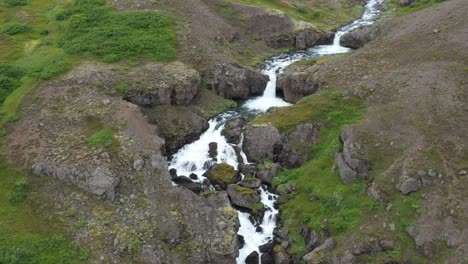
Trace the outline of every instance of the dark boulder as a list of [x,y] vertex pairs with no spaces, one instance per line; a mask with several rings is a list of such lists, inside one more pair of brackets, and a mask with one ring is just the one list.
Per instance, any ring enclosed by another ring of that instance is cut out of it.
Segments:
[[306,71],[308,72],[297,70],[293,67],[292,67],[279,76],[276,89],[282,93],[284,97],[284,100],[291,103],[295,103],[301,99],[306,96],[314,93],[318,91],[320,87],[320,81],[316,75],[311,69],[316,69],[312,68]]
[[209,77],[207,81],[208,88],[217,94],[228,99],[247,99],[251,96],[256,95],[261,95],[266,87],[269,78],[267,76],[236,64],[224,64],[220,65],[216,65],[208,74]]
[[340,44],[343,46],[355,49],[361,48],[362,47],[369,42],[377,37],[378,30],[374,27],[370,26],[361,26],[343,35],[340,40]]
[[208,150],[209,157],[213,159],[217,157],[218,153],[217,149],[218,145],[217,142],[212,142],[210,143],[209,144],[209,152]]
[[248,264],[258,264],[259,262],[259,256],[258,252],[254,251],[253,252],[249,254],[245,260],[245,263]]

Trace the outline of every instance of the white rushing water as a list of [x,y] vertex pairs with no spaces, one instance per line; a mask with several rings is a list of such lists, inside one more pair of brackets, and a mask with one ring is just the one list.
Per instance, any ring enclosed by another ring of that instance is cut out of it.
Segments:
[[[283,107],[291,105],[276,96],[276,85],[277,77],[289,65],[299,60],[349,52],[349,48],[340,46],[340,39],[342,35],[362,25],[370,25],[376,20],[380,12],[379,6],[383,0],[369,0],[366,5],[362,18],[356,20],[352,23],[341,28],[336,33],[332,45],[320,45],[310,48],[305,52],[299,52],[277,56],[266,61],[266,66],[262,73],[269,76],[269,81],[262,96],[256,97],[248,100],[242,104],[238,111],[228,111],[209,121],[209,129],[202,134],[198,140],[181,148],[172,158],[169,164],[169,168],[176,168],[177,174],[187,176],[194,172],[198,177],[197,182],[202,182],[206,178],[201,175],[214,163],[225,162],[237,169],[240,162],[248,163],[246,155],[242,150],[243,135],[239,146],[229,144],[221,133],[226,122],[232,119],[237,118],[242,114],[259,114],[265,112],[272,107]],[[267,209],[261,223],[252,223],[249,213],[238,211],[240,226],[238,233],[244,237],[245,243],[239,252],[237,263],[242,264],[248,255],[254,251],[259,253],[259,246],[270,242],[273,238],[273,231],[276,226],[276,217],[279,211],[273,207],[277,196],[269,192],[263,185],[260,189],[261,201]],[[208,154],[210,142],[217,142],[217,160],[213,161]],[[236,156],[235,147],[240,149],[241,162]],[[261,231],[257,232],[257,225],[261,226]]]

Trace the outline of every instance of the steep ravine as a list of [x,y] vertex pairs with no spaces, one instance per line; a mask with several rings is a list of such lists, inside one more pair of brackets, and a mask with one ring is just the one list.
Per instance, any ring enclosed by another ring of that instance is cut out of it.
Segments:
[[[268,257],[263,256],[260,247],[272,241],[278,212],[274,205],[277,196],[268,190],[268,185],[272,183],[264,180],[261,182],[255,178],[255,169],[262,165],[251,162],[253,154],[244,152],[246,146],[243,131],[245,123],[235,120],[242,120],[244,116],[258,115],[265,112],[272,107],[285,107],[291,104],[276,96],[276,83],[278,75],[288,66],[296,61],[334,54],[345,53],[351,49],[340,46],[340,39],[342,35],[360,26],[372,24],[379,15],[380,0],[372,0],[367,3],[362,17],[354,22],[339,29],[336,33],[332,45],[321,45],[310,48],[306,51],[300,51],[293,53],[276,56],[266,61],[266,66],[262,73],[269,76],[269,81],[262,96],[257,97],[247,100],[237,109],[223,113],[209,121],[209,129],[202,134],[198,140],[183,147],[174,154],[169,164],[174,183],[187,187],[196,192],[202,191],[205,196],[217,193],[227,193],[233,207],[237,210],[240,223],[238,235],[244,239],[236,263],[245,263],[246,259],[251,263],[258,263],[260,258],[266,262]],[[237,123],[240,140],[236,142],[227,139],[223,131],[228,124]],[[230,167],[236,171],[232,177],[223,182],[216,178],[215,172],[222,166],[226,168],[220,174],[226,174]],[[253,168],[254,173],[250,174],[249,168]]]

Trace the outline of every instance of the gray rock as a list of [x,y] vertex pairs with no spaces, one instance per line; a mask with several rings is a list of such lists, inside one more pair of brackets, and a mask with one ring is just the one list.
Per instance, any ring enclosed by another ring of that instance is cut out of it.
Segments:
[[245,179],[238,183],[239,185],[246,188],[255,189],[259,188],[261,185],[262,180],[255,178],[243,178]]
[[276,144],[274,147],[274,156],[273,160],[280,163],[280,164],[289,168],[296,168],[301,166],[308,158],[308,148],[309,146],[318,142],[319,134],[319,126],[315,125],[311,123],[301,123],[296,126],[296,130],[289,135],[283,138],[281,144]]
[[233,184],[229,184],[227,188],[227,193],[233,205],[241,207],[248,209],[252,209],[252,204],[258,203],[261,199],[259,194],[255,191],[238,185]]
[[142,159],[138,159],[134,161],[133,166],[135,170],[140,171],[141,171],[144,165],[144,161]]
[[357,178],[357,172],[350,168],[350,166],[345,162],[344,157],[342,153],[335,153],[335,157],[336,167],[338,168],[339,174],[343,183],[348,185],[349,184],[353,183]]
[[247,124],[247,120],[243,118],[239,118],[227,122],[224,128],[221,133],[226,139],[228,143],[239,145],[241,137],[242,133],[242,128]]
[[283,92],[284,100],[291,103],[295,103],[301,99],[306,96],[314,93],[318,91],[320,87],[320,81],[313,72],[289,71],[288,70],[278,78],[276,90]]
[[257,175],[257,179],[258,178],[264,183],[271,185],[273,179],[277,174],[280,168],[280,164],[276,163],[263,163],[263,165],[260,165],[258,169]]
[[375,27],[369,26],[361,26],[343,35],[340,40],[340,44],[343,46],[355,49],[361,48],[362,47],[369,42],[374,39],[378,36],[378,31]]
[[253,165],[249,164],[240,164],[239,167],[239,171],[246,177],[253,177],[255,176],[257,172],[257,168]]
[[218,146],[217,142],[213,142],[209,143],[209,149],[208,153],[210,158],[216,158],[218,154],[217,148]]
[[99,196],[101,196],[105,194],[108,199],[113,200],[115,195],[115,188],[117,187],[119,180],[113,176],[112,172],[108,169],[104,167],[97,167],[93,173],[88,181],[87,185],[87,189],[91,192]]
[[290,256],[286,253],[282,251],[278,252],[274,252],[273,254],[274,262],[276,264],[287,264],[291,263]]
[[320,263],[323,261],[323,257],[325,257],[319,252],[323,251],[327,251],[333,249],[336,245],[335,241],[331,238],[326,239],[321,245],[310,252],[303,257],[303,261],[308,264],[316,263]]
[[339,256],[333,255],[332,260],[332,264],[354,264],[357,262],[357,258],[348,251],[346,251],[343,255]]
[[261,257],[261,263],[264,264],[273,264],[275,263],[274,258],[270,255],[272,254],[267,253],[263,253]]
[[408,194],[412,192],[418,191],[422,186],[422,184],[420,180],[408,176],[404,174],[400,177],[400,178],[399,182],[396,187],[399,190],[404,194]]
[[343,143],[343,153],[344,159],[351,169],[359,173],[363,174],[368,172],[370,168],[370,165],[368,160],[362,158],[363,155],[360,152],[360,145],[356,142],[355,137],[355,126],[348,126],[341,132],[340,137]]
[[309,252],[316,248],[318,245],[319,247],[320,236],[318,233],[313,230],[311,230],[307,227],[302,227],[304,228],[301,228],[300,232],[304,238],[306,245],[306,250]]
[[236,64],[223,64],[221,65],[216,65],[209,73],[207,83],[209,89],[219,95],[229,99],[246,99],[254,95],[262,95],[268,81],[268,77],[262,74],[243,67]]
[[230,207],[229,206],[229,199],[227,193],[224,191],[220,191],[216,192],[212,192],[202,193],[202,194],[205,198],[209,206],[216,208]]
[[250,125],[246,127],[245,134],[245,138],[243,144],[243,148],[247,156],[250,161],[259,162],[264,159],[273,159],[274,155],[273,154],[274,146],[281,141],[281,135],[277,128],[270,125],[254,127]]

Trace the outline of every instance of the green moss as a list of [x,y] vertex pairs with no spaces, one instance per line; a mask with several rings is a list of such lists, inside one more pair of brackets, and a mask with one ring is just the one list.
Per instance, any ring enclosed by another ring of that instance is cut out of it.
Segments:
[[256,178],[248,177],[246,178],[245,178],[241,181],[248,183],[252,183],[256,182],[257,179]]
[[210,191],[206,191],[202,193],[203,197],[207,198],[208,197],[214,194],[216,194],[219,192],[215,190],[208,190]]
[[222,163],[215,165],[211,171],[210,176],[210,178],[216,181],[221,182],[225,184],[232,182],[232,180],[236,178],[238,173],[233,167],[226,163]]
[[236,184],[234,185],[233,186],[237,192],[241,194],[242,195],[247,195],[245,196],[252,195],[258,195],[258,193],[256,191],[249,188],[246,188]]

